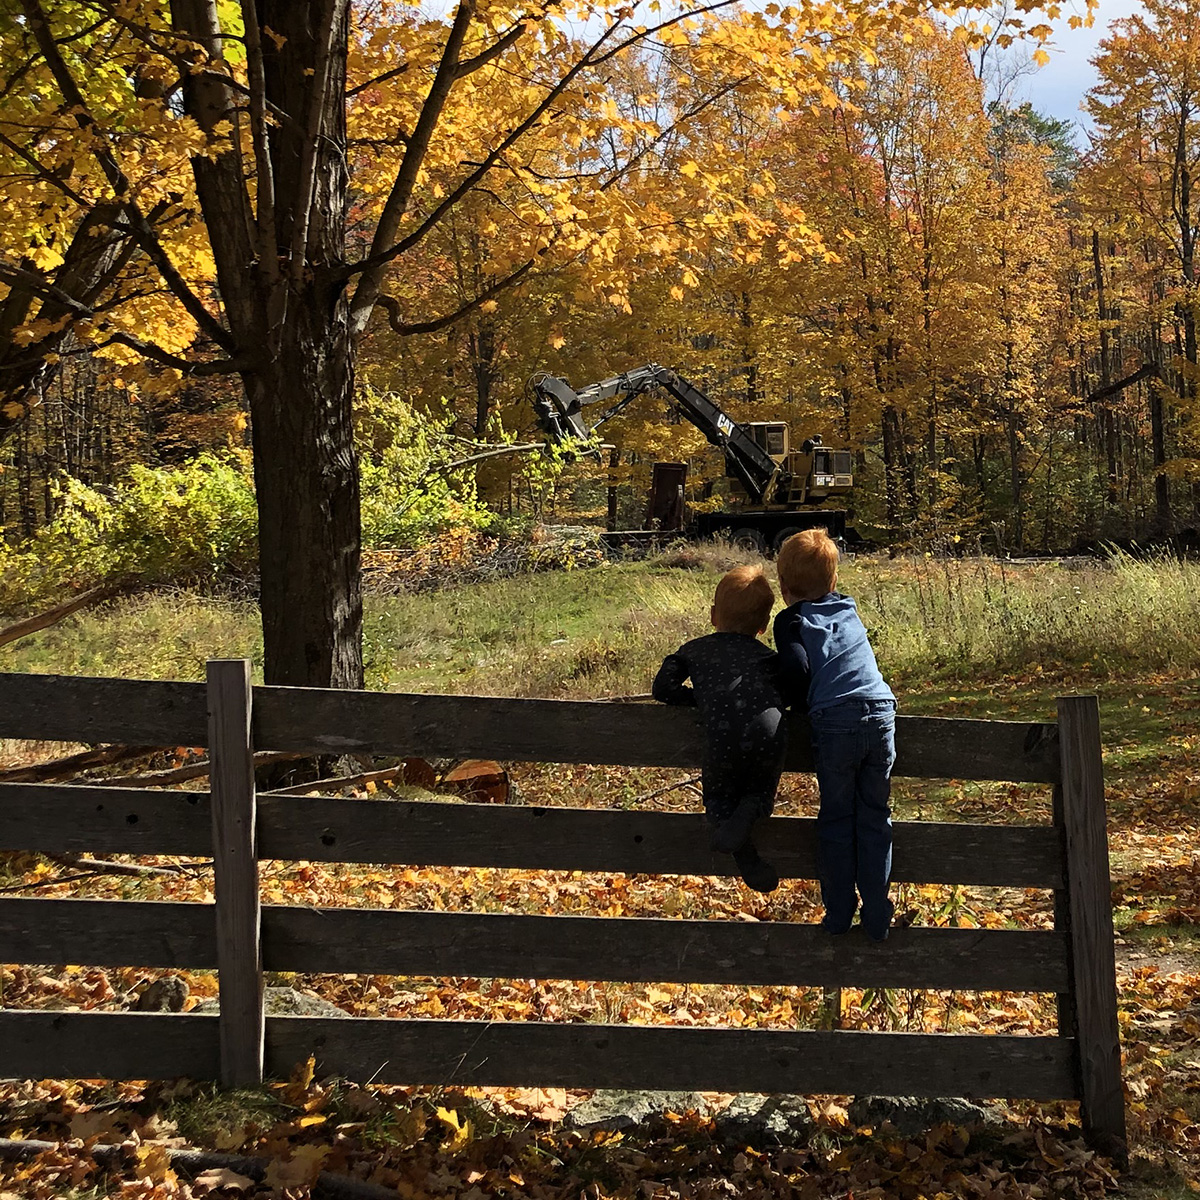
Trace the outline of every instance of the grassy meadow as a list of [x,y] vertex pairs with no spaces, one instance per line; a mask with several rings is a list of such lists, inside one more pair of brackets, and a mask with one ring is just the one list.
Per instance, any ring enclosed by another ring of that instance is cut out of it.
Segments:
[[[840,587],[856,597],[884,672],[899,688],[914,696],[963,685],[1033,680],[1048,673],[1082,682],[1161,674],[1185,676],[1200,669],[1200,565],[1168,557],[1144,560],[1120,556],[1111,561],[1083,560],[1014,563],[985,559],[862,557],[843,564]],[[364,639],[368,686],[376,689],[581,698],[644,693],[661,658],[682,641],[707,631],[712,592],[720,571],[738,557],[720,548],[686,547],[646,560],[581,570],[548,572],[417,594],[367,595]],[[205,658],[244,655],[262,664],[257,611],[251,603],[165,590],[126,599],[0,649],[1,670],[160,678],[202,679]]]

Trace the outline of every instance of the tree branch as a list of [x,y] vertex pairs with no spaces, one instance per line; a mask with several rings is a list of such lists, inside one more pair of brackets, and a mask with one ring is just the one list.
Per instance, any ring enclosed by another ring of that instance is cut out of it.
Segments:
[[405,63],[347,90],[345,94],[347,99],[352,98],[373,87],[389,81],[405,73],[409,68],[409,64]]
[[[460,0],[435,75],[409,140],[402,162],[385,204],[368,253],[368,261],[377,257],[380,249],[394,240],[409,202],[435,129],[457,76],[460,52],[476,10],[477,0]],[[364,329],[378,295],[384,266],[391,258],[382,258],[372,266],[365,267],[350,303],[351,330],[357,335]]]
[[[358,312],[352,307],[355,331],[360,333],[374,304],[383,267],[418,242],[481,180],[510,147],[536,123],[579,74],[592,65],[591,56],[619,27],[619,23],[607,28],[576,64],[569,69],[534,108],[478,165],[425,219],[414,231],[396,244],[371,254],[363,260],[344,269],[343,275],[346,279],[362,272],[363,277],[355,294],[354,305],[362,305]],[[382,222],[372,246],[381,242]],[[366,286],[369,279],[374,281],[370,288]]]
[[514,25],[491,46],[473,57],[461,61],[456,69],[455,80],[462,79],[476,71],[497,57],[517,42],[525,31],[525,20],[523,19]]
[[144,356],[163,365],[171,367],[190,377],[203,377],[237,373],[249,367],[249,363],[246,359],[230,358],[194,361],[180,357],[154,343],[146,341],[124,331],[118,331],[110,335],[106,341],[96,344],[95,349],[101,349],[112,344],[121,344],[135,350]]
[[[170,366],[190,376],[201,376],[234,373],[245,368],[249,364],[236,358],[194,361],[183,358],[155,344],[124,331],[118,331],[111,334],[105,342],[97,344],[94,348],[99,349],[112,344],[122,344],[164,365]],[[0,279],[10,283],[19,283],[39,295],[58,304],[78,319],[89,319],[96,315],[96,309],[73,296],[35,272],[0,260]]]
[[514,285],[532,269],[536,260],[530,259],[503,279],[485,289],[456,311],[428,321],[408,324],[401,321],[398,301],[393,297],[381,295],[376,303],[387,312],[389,324],[393,331],[402,336],[433,333],[450,326],[502,292]]
[[[131,233],[198,326],[214,341],[231,353],[234,348],[233,340],[223,327],[208,311],[171,262],[153,229],[129,194],[129,182],[106,141],[103,149],[94,144],[92,151],[131,225]],[[66,103],[73,111],[74,119],[81,129],[98,134],[100,130],[54,39],[39,0],[22,0],[22,8],[39,47]]]
[[257,175],[256,231],[258,236],[258,257],[260,267],[273,284],[280,278],[276,224],[274,176],[268,141],[265,112],[266,90],[261,38],[255,0],[243,0],[241,6],[246,39],[251,135]]

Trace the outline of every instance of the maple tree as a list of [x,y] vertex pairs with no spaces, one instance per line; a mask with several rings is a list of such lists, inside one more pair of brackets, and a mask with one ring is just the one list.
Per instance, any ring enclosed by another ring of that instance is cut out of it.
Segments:
[[[1200,230],[1200,198],[1196,191],[1196,174],[1200,164],[1200,62],[1195,45],[1200,31],[1200,9],[1190,0],[1148,0],[1143,13],[1115,22],[1094,63],[1100,79],[1087,95],[1087,106],[1097,126],[1096,144],[1085,178],[1084,198],[1093,221],[1091,236],[1100,351],[1098,396],[1108,403],[1122,389],[1143,383],[1148,404],[1156,527],[1163,531],[1171,527],[1170,476],[1199,480],[1198,445],[1187,429],[1196,412],[1200,369],[1197,364],[1197,235]],[[1112,260],[1118,244],[1129,268],[1140,277],[1133,303],[1138,314],[1132,338],[1113,337],[1127,321],[1115,323],[1116,297],[1105,297],[1105,272],[1115,265],[1102,262],[1102,243]],[[1106,418],[1110,480],[1116,477],[1116,433],[1110,413]],[[1119,355],[1112,341],[1125,347]]]

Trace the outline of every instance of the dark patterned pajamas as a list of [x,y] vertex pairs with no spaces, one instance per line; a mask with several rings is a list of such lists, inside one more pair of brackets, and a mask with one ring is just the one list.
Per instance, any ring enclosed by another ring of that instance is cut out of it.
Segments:
[[777,655],[756,638],[745,634],[718,632],[690,641],[664,660],[652,687],[654,698],[668,704],[697,706],[706,729],[707,745],[702,777],[705,812],[711,824],[727,819],[742,801],[753,797],[762,817],[770,815],[783,766],[785,739],[781,698],[777,680]]

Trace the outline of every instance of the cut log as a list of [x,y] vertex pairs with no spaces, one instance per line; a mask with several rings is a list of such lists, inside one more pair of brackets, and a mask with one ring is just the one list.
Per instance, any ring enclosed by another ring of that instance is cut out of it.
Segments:
[[70,615],[103,602],[128,589],[123,585],[105,585],[81,594],[46,611],[24,619],[0,630],[0,647],[53,625]]
[[157,746],[130,746],[114,744],[65,756],[24,767],[16,767],[0,770],[0,783],[28,783],[47,782],[69,777],[94,767],[114,764],[148,756],[164,748]]
[[442,786],[479,802],[492,803],[506,803],[510,793],[509,775],[498,762],[488,759],[469,759],[454,767],[443,776]]

